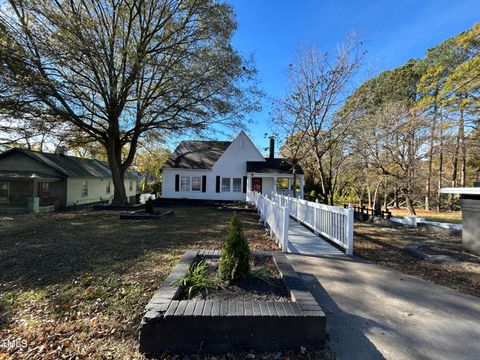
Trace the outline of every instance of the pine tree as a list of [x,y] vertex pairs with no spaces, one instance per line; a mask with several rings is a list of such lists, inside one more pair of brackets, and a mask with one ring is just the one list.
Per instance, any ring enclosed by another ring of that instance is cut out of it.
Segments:
[[243,227],[241,222],[236,213],[233,214],[229,228],[229,234],[224,244],[222,253],[219,264],[219,274],[222,280],[230,282],[243,280],[250,273],[250,252],[247,240],[243,232]]

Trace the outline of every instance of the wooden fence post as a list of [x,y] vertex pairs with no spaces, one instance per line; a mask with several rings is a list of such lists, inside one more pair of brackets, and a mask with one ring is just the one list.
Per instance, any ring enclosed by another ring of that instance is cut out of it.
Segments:
[[287,207],[283,207],[283,233],[282,240],[283,242],[282,247],[282,251],[285,252],[289,252],[288,248],[289,242],[288,236],[289,224],[289,212],[288,205]]
[[317,226],[318,221],[317,218],[318,203],[318,198],[317,198],[313,207],[314,209],[313,215],[314,217],[314,222],[313,226],[314,234],[317,235],[318,235]]

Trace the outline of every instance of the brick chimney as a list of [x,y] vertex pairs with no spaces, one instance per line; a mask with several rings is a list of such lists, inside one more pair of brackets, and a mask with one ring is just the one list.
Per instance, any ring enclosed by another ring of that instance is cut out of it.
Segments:
[[275,147],[275,140],[273,136],[271,137],[270,138],[270,144],[269,159],[272,160],[274,159]]
[[64,146],[57,146],[55,152],[55,154],[60,155],[65,155],[66,153],[66,147]]

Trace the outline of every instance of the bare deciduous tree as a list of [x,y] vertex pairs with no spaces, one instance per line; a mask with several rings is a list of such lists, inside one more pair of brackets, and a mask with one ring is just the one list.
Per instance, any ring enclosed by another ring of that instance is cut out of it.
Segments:
[[[330,151],[336,151],[335,145],[346,137],[351,124],[354,120],[353,111],[341,113],[337,112],[353,89],[350,85],[360,65],[364,53],[361,49],[362,44],[351,34],[343,44],[339,45],[334,53],[322,52],[313,45],[299,51],[295,60],[290,66],[289,72],[291,85],[286,97],[281,102],[283,110],[283,115],[277,118],[276,123],[287,127],[290,131],[284,132],[284,137],[293,136],[294,147],[301,149],[304,154],[310,154],[316,163],[316,174],[320,179],[323,197],[326,202],[333,203],[333,184],[336,175],[331,172],[336,168],[324,163],[324,156]],[[327,162],[333,159],[332,155]]]
[[214,123],[240,125],[243,114],[258,107],[257,96],[258,92],[253,81],[255,70],[231,47],[231,38],[236,26],[231,6],[212,0],[83,0],[67,1],[45,0],[10,1],[2,3],[0,15],[0,88],[4,90],[0,96],[0,108],[6,114],[34,111],[51,115],[88,138],[98,142],[106,148],[115,188],[114,203],[125,202],[124,173],[133,161],[140,139],[149,132],[204,130]]

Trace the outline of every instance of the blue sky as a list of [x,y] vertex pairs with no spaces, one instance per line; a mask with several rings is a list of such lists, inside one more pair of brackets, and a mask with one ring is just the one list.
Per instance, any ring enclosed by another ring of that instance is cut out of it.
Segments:
[[[252,122],[246,128],[258,147],[263,148],[268,146],[268,141],[263,135],[271,131],[269,115],[271,100],[283,96],[288,85],[287,70],[299,46],[314,42],[321,50],[331,50],[344,39],[348,33],[354,31],[364,43],[367,54],[364,60],[363,70],[358,77],[358,84],[377,73],[401,65],[409,59],[422,57],[427,49],[469,28],[476,22],[480,22],[480,0],[459,0],[455,1],[433,0],[385,0],[381,1],[337,0],[225,0],[232,4],[237,15],[238,28],[233,39],[234,46],[244,57],[254,53],[261,88],[265,91],[267,96],[263,101],[263,111],[249,116]],[[223,140],[224,136],[219,135],[219,140]]]

